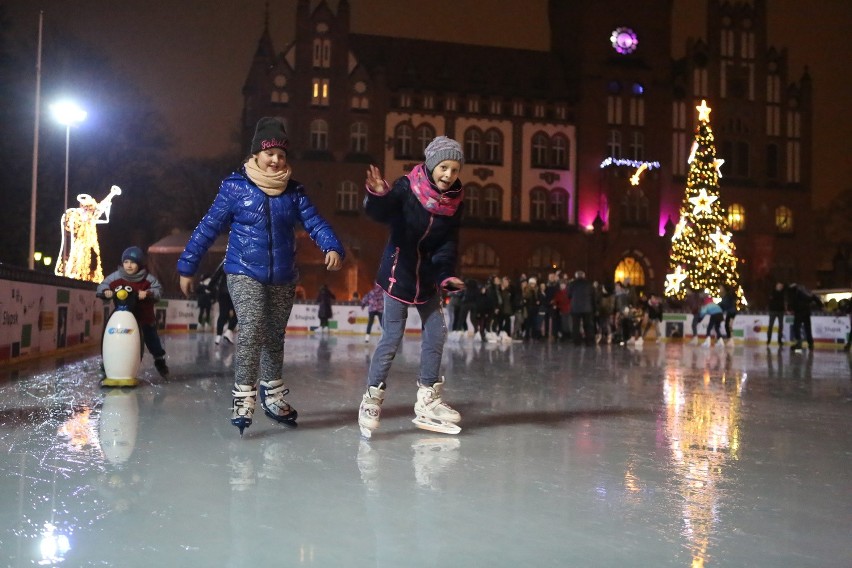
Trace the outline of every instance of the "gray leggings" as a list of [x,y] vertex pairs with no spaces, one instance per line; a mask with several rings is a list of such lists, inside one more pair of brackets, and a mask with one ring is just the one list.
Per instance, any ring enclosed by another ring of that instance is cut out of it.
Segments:
[[295,297],[295,285],[264,285],[248,276],[228,274],[227,280],[239,324],[239,331],[235,361],[235,384],[244,385],[256,385],[258,380],[270,381],[282,378],[284,335]]

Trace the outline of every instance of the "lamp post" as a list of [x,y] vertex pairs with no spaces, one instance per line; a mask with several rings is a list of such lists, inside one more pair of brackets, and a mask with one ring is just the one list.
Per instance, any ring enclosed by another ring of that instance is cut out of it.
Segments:
[[64,198],[64,205],[63,214],[68,208],[68,192],[70,141],[70,128],[85,120],[87,113],[78,107],[75,103],[68,101],[64,101],[53,104],[50,108],[55,119],[66,126],[66,144],[65,167]]

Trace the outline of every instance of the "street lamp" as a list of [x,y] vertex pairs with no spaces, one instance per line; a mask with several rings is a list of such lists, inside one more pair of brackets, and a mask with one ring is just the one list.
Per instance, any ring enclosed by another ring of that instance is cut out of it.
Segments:
[[75,103],[68,101],[63,101],[50,106],[51,111],[55,119],[66,126],[66,144],[65,167],[64,200],[64,205],[63,214],[68,208],[68,189],[69,167],[70,137],[70,129],[84,120],[87,116],[86,112],[78,107]]

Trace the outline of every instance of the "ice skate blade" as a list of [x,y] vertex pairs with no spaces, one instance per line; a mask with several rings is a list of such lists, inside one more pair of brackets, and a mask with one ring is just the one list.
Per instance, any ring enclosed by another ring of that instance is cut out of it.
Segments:
[[101,380],[101,386],[106,387],[134,387],[138,385],[139,381],[135,378],[105,378]]
[[264,414],[271,419],[276,422],[285,426],[294,428],[298,426],[296,422],[298,417],[298,413],[294,410],[289,414],[285,417],[281,417],[273,413],[268,411],[264,407]]
[[456,424],[430,420],[430,419],[422,417],[416,417],[411,421],[419,428],[434,432],[455,435],[461,431],[461,428]]

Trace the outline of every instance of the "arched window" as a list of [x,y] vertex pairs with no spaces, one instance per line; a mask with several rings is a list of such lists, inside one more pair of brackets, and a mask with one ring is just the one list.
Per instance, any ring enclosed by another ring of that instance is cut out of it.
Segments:
[[467,218],[478,218],[482,216],[481,203],[480,204],[481,188],[475,184],[470,184],[465,186],[464,195],[464,213]]
[[728,208],[728,222],[732,231],[741,231],[745,229],[746,223],[746,216],[744,208],[741,204],[735,203]]
[[464,135],[465,161],[471,163],[478,163],[482,161],[481,151],[482,145],[482,132],[476,128],[468,128]]
[[435,130],[430,124],[421,124],[416,131],[416,143],[417,141],[416,154],[412,157],[419,159],[423,157],[427,146],[435,137]]
[[530,271],[535,272],[548,272],[559,268],[562,264],[562,259],[560,253],[556,250],[545,245],[534,250],[528,263]]
[[551,141],[551,167],[558,169],[569,169],[569,143],[567,137],[560,135],[555,135]]
[[636,286],[640,287],[645,285],[645,272],[640,262],[629,256],[622,259],[617,266],[614,273],[614,282],[620,282],[625,285]]
[[543,133],[537,133],[532,137],[531,158],[531,166],[537,168],[543,168],[548,166],[548,159],[549,139],[547,135]]
[[780,206],[775,209],[775,224],[776,228],[779,233],[792,233],[794,228],[793,217],[793,213],[791,209],[785,206]]
[[491,164],[503,164],[503,149],[502,134],[496,129],[491,128],[485,134],[485,149],[484,162]]
[[357,153],[367,153],[367,124],[364,122],[355,122],[350,127],[350,151]]
[[341,183],[337,193],[337,207],[338,211],[357,211],[359,208],[359,186],[352,181],[346,180]]
[[564,224],[568,218],[568,195],[563,189],[555,189],[550,192],[550,220],[554,222]]
[[482,198],[482,213],[485,218],[494,220],[498,220],[501,218],[502,208],[502,190],[497,185],[488,185],[483,189]]
[[493,248],[485,244],[479,243],[467,247],[461,256],[461,265],[466,273],[485,271],[489,273],[494,271],[500,267],[500,261],[498,256]]
[[310,144],[311,150],[320,151],[325,151],[328,147],[328,125],[326,121],[318,119],[311,122],[310,130],[311,136],[311,142]]
[[534,188],[530,193],[530,221],[534,222],[541,221],[545,221],[547,217],[548,195],[547,191],[543,188]]
[[395,159],[410,159],[413,157],[412,146],[412,142],[413,130],[410,124],[406,123],[401,123],[395,129],[395,134],[394,139],[395,143],[394,148],[394,155]]

